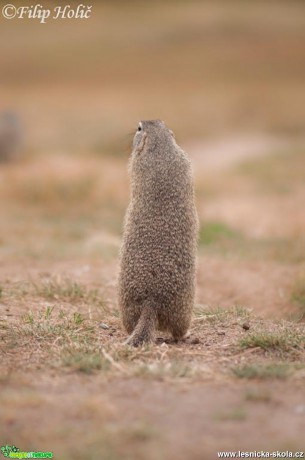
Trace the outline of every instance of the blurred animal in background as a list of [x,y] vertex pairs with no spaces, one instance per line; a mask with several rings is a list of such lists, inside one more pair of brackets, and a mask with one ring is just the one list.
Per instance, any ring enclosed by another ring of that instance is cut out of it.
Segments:
[[20,118],[18,114],[12,111],[4,111],[0,113],[0,163],[12,161],[19,159],[21,154],[22,148],[22,140],[23,136],[22,129],[22,124]]

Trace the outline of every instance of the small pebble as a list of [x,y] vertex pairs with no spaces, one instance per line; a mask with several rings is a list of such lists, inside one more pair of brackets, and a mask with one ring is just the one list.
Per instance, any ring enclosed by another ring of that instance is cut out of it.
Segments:
[[110,329],[108,325],[104,323],[99,323],[99,327],[103,329],[107,329],[106,330]]
[[199,344],[200,342],[199,338],[196,337],[196,338],[191,339],[190,342],[192,344]]
[[200,342],[199,338],[195,337],[191,338],[193,337],[186,337],[188,338],[184,339],[184,342],[188,344],[199,344]]

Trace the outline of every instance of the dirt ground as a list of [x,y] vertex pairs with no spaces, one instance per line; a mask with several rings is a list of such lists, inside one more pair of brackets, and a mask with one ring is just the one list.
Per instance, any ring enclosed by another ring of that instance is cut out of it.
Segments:
[[[155,6],[137,2],[100,2],[90,23],[47,23],[44,28],[29,21],[0,21],[3,42],[0,95],[3,107],[15,107],[24,123],[24,148],[18,161],[0,165],[0,446],[15,445],[22,451],[52,451],[56,460],[123,460],[215,459],[218,451],[305,451],[305,166],[304,7],[302,2],[278,2],[275,15],[273,2],[236,2],[153,2]],[[199,219],[197,292],[190,338],[179,344],[160,334],[154,345],[134,350],[124,345],[126,334],[121,326],[116,293],[119,251],[124,213],[128,202],[128,182],[127,167],[131,136],[140,118],[164,118],[192,159]]]
[[[43,163],[35,157],[22,164],[4,166],[1,171],[2,195],[6,194],[1,231],[2,260],[1,265],[1,439],[4,444],[14,444],[22,450],[54,451],[54,458],[120,459],[216,458],[217,452],[241,450],[304,451],[305,410],[304,369],[305,349],[303,276],[304,270],[302,220],[297,214],[284,225],[279,236],[276,226],[281,214],[282,194],[270,190],[271,198],[277,204],[271,216],[266,200],[264,205],[252,182],[261,181],[251,170],[262,162],[290,162],[290,155],[281,157],[266,154],[257,159],[248,158],[250,172],[234,158],[226,168],[204,165],[204,156],[198,158],[192,152],[202,228],[200,232],[197,300],[190,340],[184,344],[175,344],[160,336],[157,345],[134,351],[123,345],[126,335],[121,327],[116,300],[116,283],[121,219],[123,212],[124,190],[127,179],[125,160],[103,159],[103,176],[113,175],[114,184],[108,190],[103,177],[92,181],[101,160],[93,156],[84,166],[83,158],[65,159],[74,189],[63,196],[66,203],[60,202],[62,161],[55,158]],[[240,224],[239,199],[244,200],[257,211],[263,228],[265,218],[268,224],[257,236],[249,226]],[[286,200],[292,203],[305,193],[303,184],[296,181]],[[84,185],[93,182],[86,194],[93,218],[82,212]],[[108,205],[115,185],[116,219]],[[41,205],[44,201],[53,212],[46,216]],[[229,209],[218,205],[222,202],[233,202]],[[71,203],[68,217],[60,217],[67,207]],[[218,175],[216,183],[209,180],[210,173]],[[72,206],[76,200],[79,206],[76,216]],[[284,185],[280,176],[272,179]],[[201,193],[206,195],[201,208]]]

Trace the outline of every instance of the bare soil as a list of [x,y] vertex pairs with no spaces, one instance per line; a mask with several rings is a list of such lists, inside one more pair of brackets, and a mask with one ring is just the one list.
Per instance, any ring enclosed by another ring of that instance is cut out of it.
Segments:
[[[12,444],[24,451],[53,451],[55,460],[126,460],[213,459],[223,450],[304,451],[305,415],[305,220],[304,141],[305,123],[304,6],[302,2],[127,2],[94,2],[92,21],[55,21],[42,25],[32,20],[4,20],[1,16],[1,108],[15,111],[23,122],[24,146],[18,162],[0,165],[0,446]],[[155,345],[134,350],[125,346],[126,335],[121,326],[116,297],[118,257],[123,217],[128,201],[127,165],[131,138],[139,119],[163,118],[174,131],[180,144],[187,150],[193,162],[200,227],[198,258],[197,294],[190,339],[176,344],[159,333]]]
[[[114,227],[102,224],[109,211],[105,204],[93,221],[89,219],[84,228],[79,227],[73,209],[74,195],[65,198],[72,204],[64,220],[46,217],[41,206],[41,197],[49,202],[49,209],[61,216],[63,208],[56,191],[60,183],[60,165],[55,159],[44,165],[34,157],[23,167],[17,165],[1,171],[16,185],[13,191],[2,182],[3,192],[7,194],[7,221],[3,223],[2,238],[3,261],[0,267],[1,279],[1,438],[3,444],[14,444],[22,450],[53,451],[55,458],[120,459],[217,458],[217,452],[241,450],[298,451],[304,449],[305,410],[304,371],[305,345],[304,324],[297,321],[303,316],[292,299],[295,281],[301,276],[305,265],[302,259],[290,257],[281,246],[274,249],[270,241],[261,246],[243,226],[235,225],[245,234],[213,241],[199,245],[197,304],[190,339],[185,343],[176,344],[160,335],[156,345],[134,351],[123,345],[126,335],[121,326],[116,301],[120,217]],[[101,193],[104,203],[111,196],[116,196],[117,212],[121,216],[121,182],[115,192],[104,187],[102,176],[87,196],[92,214]],[[92,176],[100,160],[93,158],[84,167],[82,159],[67,159],[72,182],[79,183]],[[224,184],[244,183],[243,173],[229,168],[220,170]],[[105,159],[103,176],[118,168],[118,177],[124,177],[125,162],[114,163]],[[226,222],[210,193],[205,200],[220,221]],[[18,211],[25,205],[31,217],[19,226]],[[37,169],[47,177],[47,184],[38,182]],[[201,181],[209,178],[210,169],[200,173]],[[223,189],[216,184],[218,199],[223,199]],[[255,200],[255,195],[247,187],[243,191]],[[234,218],[235,199],[228,215]],[[268,206],[259,210],[270,218]],[[210,220],[202,213],[203,227]],[[33,189],[38,197],[33,201]]]

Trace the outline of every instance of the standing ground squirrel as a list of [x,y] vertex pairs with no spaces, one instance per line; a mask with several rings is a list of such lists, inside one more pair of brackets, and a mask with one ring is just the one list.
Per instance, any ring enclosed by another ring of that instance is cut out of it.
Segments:
[[22,128],[20,118],[16,112],[10,111],[0,112],[0,163],[5,162],[12,161],[18,159],[21,152],[22,138]]
[[176,144],[173,134],[161,120],[152,120],[140,122],[133,141],[133,150],[130,161],[131,189],[131,199],[125,216],[123,240],[121,251],[119,286],[119,300],[124,326],[130,336],[127,343],[136,346],[153,341],[156,329],[170,332],[176,340],[183,338],[187,333],[191,321],[194,298],[198,220],[195,206],[191,163],[186,153]]

